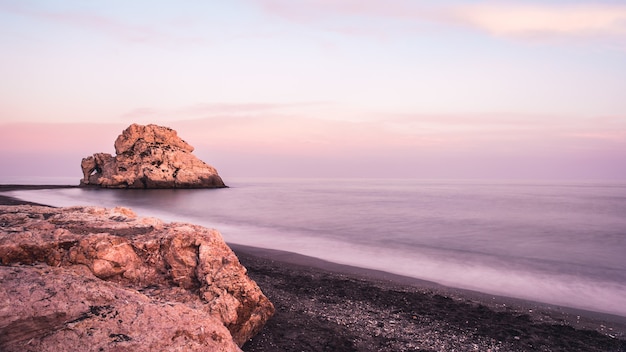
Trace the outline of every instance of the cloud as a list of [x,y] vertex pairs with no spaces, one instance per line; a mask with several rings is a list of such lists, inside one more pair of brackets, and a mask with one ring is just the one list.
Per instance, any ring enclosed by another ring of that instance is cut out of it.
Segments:
[[187,106],[172,108],[163,108],[143,107],[134,109],[125,113],[120,117],[124,120],[141,121],[166,121],[185,120],[215,117],[232,116],[255,116],[260,114],[275,113],[273,114],[289,111],[292,109],[313,108],[323,106],[333,105],[327,102],[298,102],[296,103],[200,103]]
[[[268,108],[266,113],[248,116],[232,115],[161,123],[175,129],[181,137],[195,147],[195,155],[218,168],[223,175],[254,176],[307,176],[330,177],[336,176],[403,177],[524,177],[534,178],[552,175],[556,177],[626,177],[622,161],[626,155],[626,116],[613,116],[580,121],[543,116],[505,115],[381,115],[379,120],[343,121],[279,113]],[[80,174],[80,159],[96,152],[113,153],[113,141],[128,124],[59,124],[14,123],[0,125],[0,162],[3,166],[1,173],[15,175],[33,173],[44,175],[54,169],[57,175]]]
[[378,31],[378,36],[382,35],[379,30],[385,26],[376,25],[376,19],[391,22],[404,22],[412,25],[413,29],[423,28],[418,24],[437,24],[445,27],[470,28],[499,37],[521,39],[556,38],[591,39],[602,38],[622,42],[626,41],[626,6],[617,4],[579,3],[552,5],[517,1],[513,2],[479,1],[470,5],[456,4],[430,4],[400,0],[381,1],[363,0],[332,1],[328,0],[307,0],[296,2],[285,0],[253,0],[270,13],[303,24],[321,24],[327,29],[340,28],[333,25],[333,20],[340,18],[344,23],[366,18],[370,21],[357,21],[349,27],[350,31],[339,31],[344,34],[356,33],[361,34],[371,32],[366,28],[374,26]]
[[299,103],[203,103],[166,109],[145,107],[131,111],[124,115],[125,121],[143,123],[161,123],[183,131],[191,141],[195,140],[214,148],[282,154],[328,155],[334,153],[370,152],[391,153],[402,150],[461,152],[470,151],[492,153],[506,153],[512,151],[571,150],[626,147],[626,116],[609,116],[587,119],[561,116],[501,113],[461,114],[386,113],[352,110],[348,107],[324,102],[303,102]]
[[408,5],[406,1],[393,0],[383,3],[367,0],[346,0],[342,1],[324,0],[303,0],[295,2],[288,0],[249,0],[259,5],[262,9],[271,14],[290,20],[297,22],[316,22],[335,17],[341,17],[345,19],[352,17],[366,16],[381,17],[390,17],[397,18],[407,14],[407,11],[400,11]]
[[184,131],[191,139],[214,148],[223,148],[286,155],[316,155],[376,153],[390,155],[400,152],[429,153],[479,153],[488,154],[527,153],[531,154],[573,152],[584,150],[612,150],[626,147],[626,117],[617,117],[603,121],[599,119],[580,120],[563,117],[501,114],[461,115],[384,114],[359,121],[345,121],[310,117],[272,112],[251,116],[227,116],[185,121],[173,122],[171,126]]
[[356,121],[346,121],[278,114],[269,112],[254,116],[225,116],[194,120],[172,122],[171,127],[196,148],[197,155],[222,170],[224,175],[286,177],[436,177],[457,178],[470,177],[493,178],[583,178],[626,177],[624,166],[615,167],[616,162],[626,157],[626,117],[616,118],[612,122],[586,121],[576,122],[570,119],[551,119],[545,116],[447,115],[408,115]]
[[15,4],[0,3],[0,10],[17,15],[31,18],[52,23],[62,24],[104,34],[119,40],[133,44],[142,43],[154,43],[171,45],[192,44],[206,44],[203,38],[179,35],[163,30],[164,26],[159,26],[159,29],[152,25],[130,23],[113,18],[87,12],[43,10]]
[[0,125],[0,152],[48,153],[50,154],[71,152],[76,153],[81,153],[85,156],[98,152],[114,152],[113,143],[118,134],[127,126],[117,123],[7,123]]
[[451,11],[452,16],[469,25],[497,36],[527,37],[531,38],[541,36],[580,37],[626,37],[626,5],[576,4],[544,5],[519,3],[504,3],[488,2],[459,7]]
[[[607,150],[626,150],[626,116],[607,116],[585,119],[562,116],[511,114],[431,114],[365,113],[349,120],[351,111],[334,110],[336,106],[312,102],[295,104],[263,103],[231,104],[199,104],[170,109],[146,108],[134,110],[125,122],[118,121],[110,124],[52,124],[22,123],[0,124],[0,151],[31,151],[44,150],[57,152],[82,150],[83,155],[98,152],[111,152],[113,142],[122,129],[132,123],[155,123],[171,127],[198,150],[228,150],[243,153],[318,157],[357,154],[397,155],[403,153],[450,154],[463,153],[486,154],[528,153],[533,154]],[[327,109],[328,114],[318,114],[316,109]],[[167,120],[169,112],[177,118]],[[344,112],[343,119],[337,119]]]
[[381,151],[421,144],[420,138],[398,134],[394,131],[384,128],[377,122],[362,122],[344,121],[279,114],[266,114],[259,116],[219,117],[171,123],[175,128],[188,136],[189,140],[195,140],[212,148],[235,150],[277,155],[326,156],[335,153],[367,153],[377,149]]

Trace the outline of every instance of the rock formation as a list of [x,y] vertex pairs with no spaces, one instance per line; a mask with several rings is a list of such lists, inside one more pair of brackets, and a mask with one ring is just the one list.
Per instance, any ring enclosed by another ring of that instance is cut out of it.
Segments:
[[274,307],[257,286],[217,231],[195,225],[180,223],[165,223],[155,218],[139,218],[128,208],[69,207],[63,208],[24,205],[20,206],[0,206],[0,351],[118,350],[123,351],[235,351],[260,330],[274,312]]
[[97,153],[82,160],[81,165],[83,173],[83,178],[80,183],[82,186],[91,185],[109,188],[213,188],[225,186],[216,169],[200,160],[195,156],[191,154],[194,148],[181,139],[173,129],[152,124],[147,126],[134,124],[125,129],[115,142],[116,157],[106,153]]

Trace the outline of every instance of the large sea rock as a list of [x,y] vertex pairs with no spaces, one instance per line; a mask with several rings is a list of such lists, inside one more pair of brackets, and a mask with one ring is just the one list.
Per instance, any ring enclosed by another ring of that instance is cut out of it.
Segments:
[[216,230],[183,223],[165,223],[157,219],[137,217],[129,208],[70,207],[56,208],[37,206],[0,206],[0,351],[240,351],[240,347],[261,329],[274,312],[274,306],[247,275],[244,268]]
[[147,125],[132,124],[119,135],[114,143],[116,156],[106,153],[97,153],[82,160],[81,165],[83,176],[80,184],[84,186],[90,185],[111,188],[209,188],[226,187],[215,168],[207,164],[191,154],[194,148],[179,137],[176,132],[170,128],[151,124]]

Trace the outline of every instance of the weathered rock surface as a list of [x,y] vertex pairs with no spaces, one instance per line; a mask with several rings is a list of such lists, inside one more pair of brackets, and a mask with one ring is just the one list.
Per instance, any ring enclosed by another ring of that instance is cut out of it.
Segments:
[[118,350],[133,351],[177,350],[182,351],[235,351],[260,330],[274,312],[274,307],[247,275],[245,269],[217,231],[184,223],[165,223],[155,218],[139,218],[128,208],[107,209],[94,207],[55,208],[35,206],[0,206],[0,343],[0,351]]
[[194,148],[181,139],[174,130],[164,126],[134,124],[125,129],[115,142],[116,157],[106,153],[97,153],[82,160],[81,165],[83,173],[83,178],[79,184],[84,185],[91,185],[109,188],[209,188],[226,187],[215,168],[205,163],[192,154]]

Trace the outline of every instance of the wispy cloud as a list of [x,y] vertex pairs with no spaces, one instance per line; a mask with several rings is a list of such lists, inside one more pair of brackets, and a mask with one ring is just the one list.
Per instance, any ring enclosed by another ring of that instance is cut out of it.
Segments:
[[245,151],[252,153],[264,153],[270,155],[287,155],[307,157],[323,157],[339,153],[354,153],[360,155],[373,152],[380,153],[406,148],[411,149],[436,143],[436,138],[426,135],[417,136],[399,133],[377,121],[345,121],[280,114],[265,114],[260,116],[248,117],[220,117],[172,123],[179,132],[189,136],[189,140],[195,140],[211,149],[223,149]]
[[[288,176],[375,175],[402,177],[465,177],[481,170],[480,177],[536,177],[544,175],[546,170],[553,170],[556,176],[581,177],[590,174],[624,178],[624,171],[620,163],[626,154],[626,117],[618,116],[571,123],[564,119],[545,120],[545,116],[516,116],[516,123],[507,124],[504,118],[498,119],[494,116],[411,115],[364,121],[344,121],[276,114],[270,110],[258,116],[225,116],[165,123],[196,148],[194,153],[226,174]],[[0,160],[5,167],[0,172],[28,167],[30,171],[48,163],[69,165],[63,169],[80,174],[80,159],[95,152],[113,152],[113,141],[128,124],[17,124],[0,124]],[[474,124],[473,130],[462,127]]]
[[521,3],[506,3],[488,2],[459,7],[452,10],[452,15],[460,21],[497,36],[531,38],[536,38],[542,36],[555,37],[622,37],[626,37],[626,5],[576,4],[544,5]]
[[197,119],[201,118],[243,116],[255,116],[260,114],[275,113],[273,114],[284,112],[294,108],[298,109],[332,105],[331,103],[325,102],[300,102],[298,103],[200,103],[187,106],[172,108],[161,108],[145,107],[137,108],[125,113],[120,117],[124,120],[140,121],[153,120],[166,121]]
[[270,111],[255,116],[241,117],[226,116],[173,123],[194,140],[210,144],[210,148],[226,148],[235,150],[264,151],[269,154],[318,155],[331,155],[335,153],[379,153],[390,155],[400,152],[464,153],[472,151],[487,154],[503,154],[522,151],[533,154],[570,152],[579,150],[620,149],[626,146],[626,117],[618,117],[602,122],[598,119],[580,120],[547,116],[494,114],[490,115],[395,115],[389,114],[358,121],[343,121],[299,116]]
[[[318,25],[324,30],[350,36],[365,36],[377,39],[385,39],[389,37],[389,31],[407,24],[412,26],[416,20],[421,21],[434,19],[439,17],[438,10],[433,7],[407,0],[389,0],[384,2],[373,0],[344,0],[340,1],[326,0],[304,0],[295,2],[287,0],[251,0],[268,13],[296,23],[300,23],[304,25]],[[395,23],[388,23],[392,19]]]
[[368,0],[344,0],[340,1],[332,0],[304,0],[296,2],[287,0],[253,0],[262,6],[267,11],[286,18],[297,21],[317,21],[332,18],[336,16],[356,16],[379,17],[406,18],[414,17],[417,9],[413,2],[405,0],[391,0],[384,2]]
[[114,152],[113,142],[116,136],[127,126],[119,123],[9,123],[0,125],[0,152],[14,152],[52,154],[69,152],[88,155],[98,152]]
[[204,38],[182,35],[165,30],[166,26],[158,26],[145,24],[131,23],[118,19],[88,12],[66,11],[60,10],[56,11],[45,9],[41,9],[20,4],[0,2],[0,11],[31,18],[46,22],[66,25],[94,32],[101,33],[122,41],[134,44],[141,43],[164,44],[170,45],[199,44],[207,44]]
[[[450,27],[469,27],[490,35],[507,38],[532,40],[561,38],[578,39],[595,39],[602,38],[614,41],[626,42],[626,6],[621,4],[575,3],[554,5],[517,1],[507,2],[485,1],[475,2],[469,5],[459,4],[430,4],[401,0],[380,1],[360,0],[331,1],[327,0],[307,0],[296,2],[285,0],[253,0],[269,12],[287,19],[309,25],[313,23],[321,24],[327,28],[337,28],[332,25],[334,19],[341,18],[345,21],[367,18],[418,24],[437,24]],[[365,27],[371,26],[373,22],[359,21],[358,25],[353,24],[350,31],[341,31],[345,34],[356,33],[360,34],[369,32]]]
[[594,145],[612,148],[617,144],[626,145],[626,116],[607,116],[587,119],[548,115],[500,113],[468,114],[443,114],[364,112],[326,102],[274,103],[253,103],[205,103],[166,109],[145,107],[128,112],[123,117],[125,121],[144,123],[162,123],[180,127],[186,134],[199,141],[210,141],[212,147],[225,147],[240,150],[265,150],[269,153],[305,153],[309,155],[322,151],[379,149],[384,150],[408,149],[433,150],[463,150],[504,151],[510,148],[539,150],[546,148],[574,149]]

